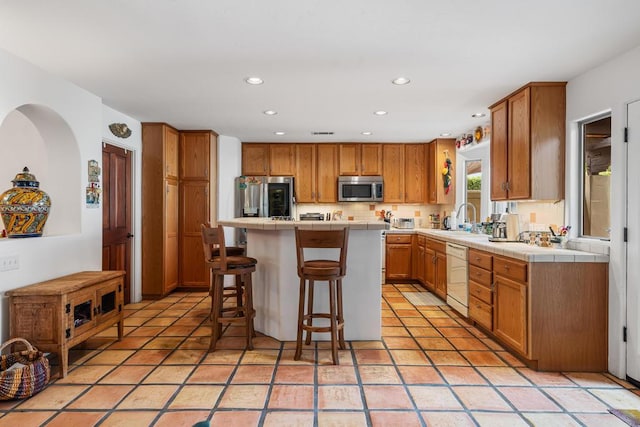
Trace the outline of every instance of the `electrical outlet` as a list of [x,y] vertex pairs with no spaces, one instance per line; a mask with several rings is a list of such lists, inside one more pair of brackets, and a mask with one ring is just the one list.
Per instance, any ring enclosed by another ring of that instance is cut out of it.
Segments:
[[4,271],[15,270],[19,269],[19,256],[17,255],[12,255],[10,256],[1,256],[0,259],[0,271]]

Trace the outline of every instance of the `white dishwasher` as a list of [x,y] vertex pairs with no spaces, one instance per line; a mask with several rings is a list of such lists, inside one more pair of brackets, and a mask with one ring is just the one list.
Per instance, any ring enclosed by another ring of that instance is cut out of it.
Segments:
[[447,303],[462,315],[468,316],[468,248],[466,247],[450,243],[446,243],[447,265]]

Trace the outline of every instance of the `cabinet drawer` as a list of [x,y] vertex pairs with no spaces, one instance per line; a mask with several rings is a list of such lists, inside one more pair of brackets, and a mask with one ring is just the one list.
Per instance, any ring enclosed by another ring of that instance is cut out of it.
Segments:
[[512,259],[499,256],[494,256],[493,270],[495,274],[525,283],[527,282],[527,263]]
[[492,272],[478,267],[473,265],[469,265],[468,270],[469,280],[473,280],[480,284],[490,287],[492,282]]
[[492,304],[492,293],[491,288],[478,283],[470,279],[468,288],[469,290],[469,296],[472,296],[490,305]]
[[469,264],[477,266],[482,268],[486,270],[492,270],[493,261],[493,257],[491,254],[484,252],[472,249],[470,249],[468,256]]
[[389,244],[411,244],[412,242],[412,235],[410,234],[387,234],[386,237],[386,242]]
[[427,248],[432,249],[437,252],[446,253],[446,245],[444,242],[438,241],[437,240],[427,239],[427,245],[426,243]]
[[469,296],[469,317],[487,329],[492,331],[492,321],[493,315],[491,306],[472,296]]

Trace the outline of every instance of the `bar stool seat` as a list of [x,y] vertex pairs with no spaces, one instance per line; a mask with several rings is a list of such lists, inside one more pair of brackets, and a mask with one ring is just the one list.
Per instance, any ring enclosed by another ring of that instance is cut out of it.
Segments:
[[[305,345],[309,345],[311,341],[311,333],[316,332],[329,332],[331,336],[332,364],[339,365],[338,348],[345,349],[346,345],[344,338],[344,317],[342,299],[342,279],[346,273],[346,261],[348,238],[348,229],[320,231],[321,230],[301,230],[295,227],[298,278],[300,278],[300,286],[297,339],[294,359],[299,360],[301,356],[303,331],[306,331]],[[314,312],[314,286],[317,281],[328,281],[329,295],[329,312]],[[338,260],[317,259],[305,260],[304,248],[331,249],[339,249],[339,255]],[[329,326],[314,325],[313,320],[318,318],[329,319]],[[305,313],[305,299],[307,308]]]
[[[212,227],[202,224],[201,230],[205,261],[211,271],[212,276],[210,293],[212,300],[211,314],[212,324],[212,331],[209,352],[214,351],[216,344],[222,333],[222,324],[245,323],[248,350],[253,350],[252,338],[254,333],[253,320],[255,316],[255,311],[253,307],[252,286],[252,273],[256,270],[257,259],[244,256],[227,256],[223,226]],[[237,303],[235,307],[223,308],[224,300],[224,275],[234,275],[236,279],[236,289]],[[230,312],[231,316],[224,316]]]

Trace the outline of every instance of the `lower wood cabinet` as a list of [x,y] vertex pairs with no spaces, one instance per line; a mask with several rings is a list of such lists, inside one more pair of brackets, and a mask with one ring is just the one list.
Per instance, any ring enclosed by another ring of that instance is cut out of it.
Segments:
[[66,376],[68,369],[68,349],[117,323],[118,327],[118,341],[123,337],[123,322],[124,288],[123,283],[124,271],[92,271],[77,273],[5,292],[9,299],[10,336],[24,338],[41,351],[57,353],[59,357],[62,377]]
[[493,333],[499,338],[521,353],[526,354],[527,350],[527,287],[526,283],[517,282],[498,275],[496,275],[495,280],[494,324]]
[[385,263],[386,280],[412,279],[412,234],[394,234],[386,234]]
[[469,298],[468,305],[468,310],[469,318],[480,325],[489,330],[493,330],[493,293],[494,289],[493,278],[493,255],[489,253],[484,252],[474,249],[470,249],[468,255]]

